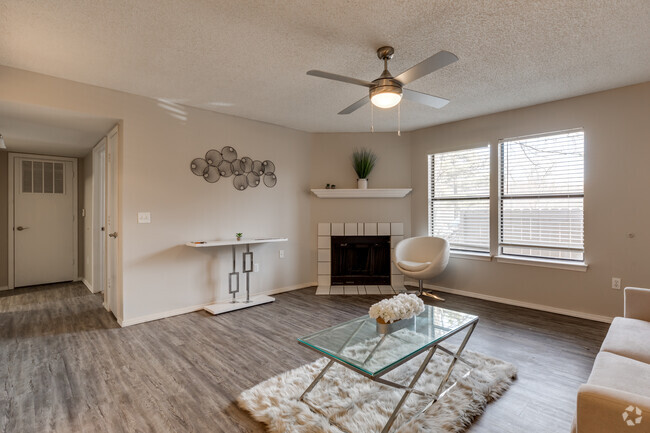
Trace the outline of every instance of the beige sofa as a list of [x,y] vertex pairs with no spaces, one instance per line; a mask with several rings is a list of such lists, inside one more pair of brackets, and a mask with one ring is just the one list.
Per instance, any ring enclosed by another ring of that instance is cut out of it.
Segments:
[[613,321],[607,335],[595,360],[593,368],[587,383],[581,386],[578,391],[576,415],[574,420],[573,433],[645,433],[650,432],[650,290],[646,289],[627,287],[625,291],[625,304],[624,317],[616,317]]

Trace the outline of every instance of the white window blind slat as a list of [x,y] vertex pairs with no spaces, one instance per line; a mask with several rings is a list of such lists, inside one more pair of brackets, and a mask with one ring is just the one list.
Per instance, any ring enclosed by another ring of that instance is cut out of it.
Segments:
[[472,149],[429,155],[429,235],[447,239],[454,250],[481,252],[489,252],[489,231],[490,149],[488,145]]
[[503,140],[499,143],[500,169],[500,217],[499,240],[501,254],[584,261],[584,133],[581,129],[550,135]]

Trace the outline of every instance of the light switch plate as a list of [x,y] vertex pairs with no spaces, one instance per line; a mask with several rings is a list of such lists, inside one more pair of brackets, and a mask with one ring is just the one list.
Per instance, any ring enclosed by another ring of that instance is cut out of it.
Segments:
[[151,223],[151,213],[149,212],[138,212],[138,224],[146,224]]

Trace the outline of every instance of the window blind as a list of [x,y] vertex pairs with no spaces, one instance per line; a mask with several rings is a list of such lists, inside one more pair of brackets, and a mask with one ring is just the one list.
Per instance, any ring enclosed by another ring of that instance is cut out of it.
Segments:
[[500,140],[500,216],[499,245],[501,254],[584,261],[584,132],[579,129],[565,132],[505,140]]
[[477,252],[489,252],[490,162],[490,146],[483,146],[477,148],[429,155],[429,235],[448,239],[453,250]]

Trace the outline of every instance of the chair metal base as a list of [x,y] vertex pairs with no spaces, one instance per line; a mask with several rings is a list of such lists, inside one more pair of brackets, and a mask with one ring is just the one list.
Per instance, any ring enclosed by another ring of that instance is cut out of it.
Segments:
[[437,300],[443,302],[445,301],[445,299],[431,292],[427,291],[424,290],[423,285],[423,280],[419,280],[419,287],[418,296],[426,296]]

